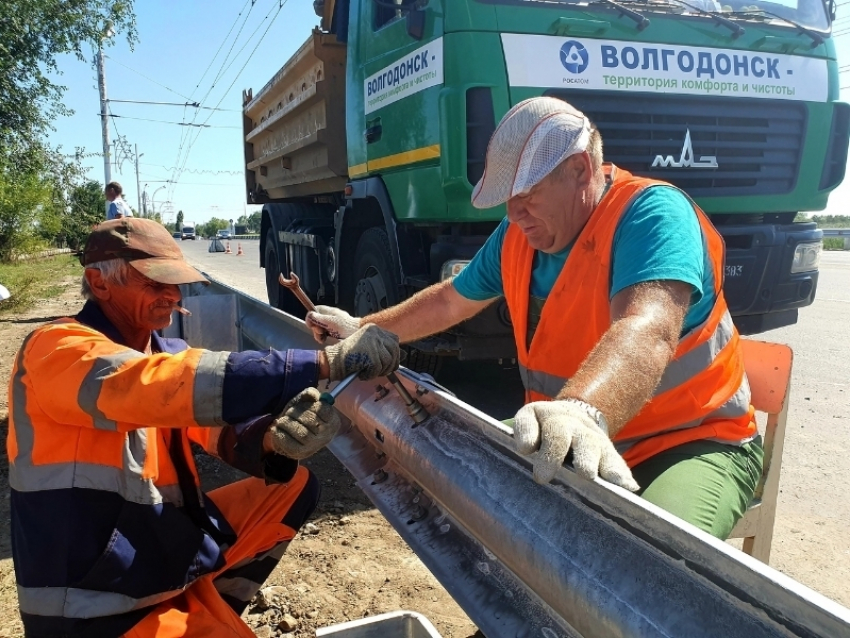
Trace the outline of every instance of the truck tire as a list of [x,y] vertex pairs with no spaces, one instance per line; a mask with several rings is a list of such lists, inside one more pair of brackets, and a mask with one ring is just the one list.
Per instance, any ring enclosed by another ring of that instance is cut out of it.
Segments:
[[385,230],[381,228],[370,228],[365,231],[359,239],[354,258],[355,284],[354,310],[356,316],[364,316],[397,304],[400,300],[398,293],[398,277],[397,270],[392,262],[389,240]]
[[265,247],[265,276],[268,300],[270,306],[302,319],[306,316],[306,310],[292,293],[279,284],[278,278],[281,272],[279,256],[277,252],[276,238],[273,230],[269,229],[266,236]]
[[[354,257],[355,292],[354,301],[354,316],[362,317],[400,303],[398,279],[398,270],[393,263],[388,236],[384,228],[368,228],[360,237]],[[408,368],[417,372],[423,372],[436,377],[441,361],[441,357],[409,347],[402,347],[407,356],[403,362]]]

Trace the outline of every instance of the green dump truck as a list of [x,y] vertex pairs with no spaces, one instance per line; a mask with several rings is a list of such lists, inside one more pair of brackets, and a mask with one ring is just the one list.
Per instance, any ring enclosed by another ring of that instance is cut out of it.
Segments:
[[[839,78],[831,29],[836,7],[831,0],[777,0],[769,2],[694,0],[317,0],[314,5],[322,23],[262,90],[243,92],[247,202],[263,205],[260,250],[270,304],[297,315],[304,312],[278,281],[278,274],[294,271],[315,302],[338,305],[360,315],[397,303],[415,291],[460,271],[505,214],[504,207],[481,211],[470,206],[470,193],[483,171],[487,142],[499,119],[514,103],[538,94],[564,98],[585,112],[603,133],[606,159],[635,173],[671,182],[687,191],[708,214],[727,242],[725,292],[734,318],[742,333],[755,333],[796,322],[798,309],[813,303],[822,235],[813,223],[793,223],[798,212],[824,209],[829,194],[844,178],[850,127],[850,105],[838,102]],[[505,304],[497,304],[452,332],[416,344],[424,352],[456,354],[464,359],[513,357],[515,351]]]

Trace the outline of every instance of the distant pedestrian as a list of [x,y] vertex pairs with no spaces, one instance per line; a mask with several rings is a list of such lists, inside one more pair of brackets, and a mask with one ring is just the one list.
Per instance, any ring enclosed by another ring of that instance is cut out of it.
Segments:
[[133,217],[132,211],[127,203],[123,200],[122,196],[123,190],[121,185],[117,182],[112,182],[108,183],[105,190],[105,195],[108,202],[107,209],[107,220],[118,219],[126,217]]

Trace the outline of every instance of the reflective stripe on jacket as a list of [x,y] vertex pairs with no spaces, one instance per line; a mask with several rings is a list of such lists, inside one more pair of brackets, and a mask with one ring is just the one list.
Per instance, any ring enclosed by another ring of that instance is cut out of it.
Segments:
[[[100,331],[73,319],[63,319],[37,329],[25,341],[16,358],[9,389],[9,433],[7,441],[11,495],[13,554],[21,613],[28,635],[119,635],[137,623],[150,606],[177,595],[199,577],[224,566],[223,550],[235,541],[234,531],[212,502],[203,496],[190,442],[257,476],[287,482],[298,468],[295,461],[281,457],[260,462],[262,436],[272,419],[269,414],[232,426],[223,419],[227,375],[238,376],[232,369],[234,359],[250,370],[254,362],[274,359],[269,353],[232,353],[190,349],[185,342],[152,336],[154,355],[146,355],[115,342],[115,330],[107,323]],[[298,367],[288,355],[275,359],[275,370],[252,372],[277,394],[256,399],[256,405],[277,404],[295,394],[281,395],[287,370],[303,388],[314,380],[313,364]],[[87,304],[83,314],[103,317]],[[247,387],[245,378],[232,387]],[[253,396],[243,393],[242,399],[250,403]],[[257,456],[253,462],[239,456]]]
[[[502,251],[502,279],[513,326],[527,402],[555,398],[611,325],[609,297],[613,240],[621,216],[645,188],[658,182],[636,177],[621,169],[606,165],[612,184],[575,241],[565,264],[546,301],[531,345],[526,346],[533,250],[516,224],[509,225]],[[681,337],[674,358],[667,367],[649,403],[614,438],[616,446],[631,467],[662,451],[694,440],[711,439],[737,444],[751,440],[756,433],[738,334],[733,324],[722,292],[724,253],[723,241],[706,216],[693,204],[714,271],[716,302],[706,322]]]

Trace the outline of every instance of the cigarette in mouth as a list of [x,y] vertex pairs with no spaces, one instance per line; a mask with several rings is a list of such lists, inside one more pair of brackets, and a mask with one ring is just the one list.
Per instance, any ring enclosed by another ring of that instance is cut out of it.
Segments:
[[192,313],[188,310],[183,307],[179,306],[178,306],[174,309],[179,313],[186,316],[192,316]]

